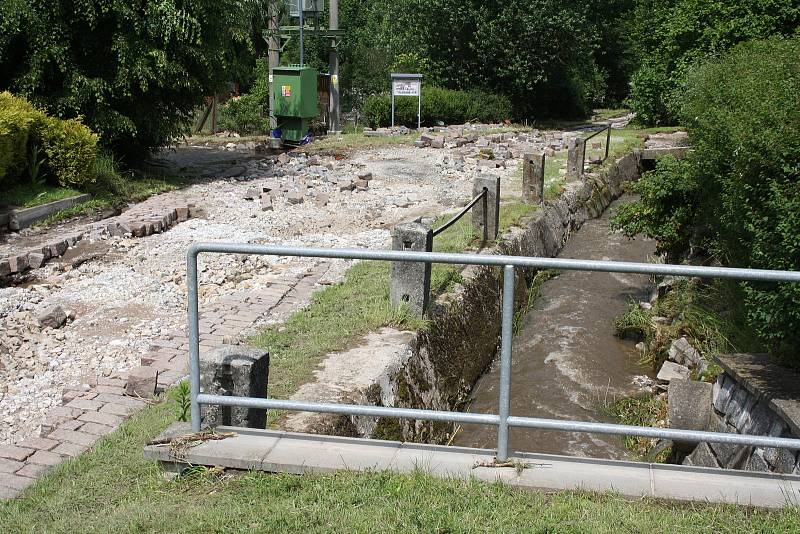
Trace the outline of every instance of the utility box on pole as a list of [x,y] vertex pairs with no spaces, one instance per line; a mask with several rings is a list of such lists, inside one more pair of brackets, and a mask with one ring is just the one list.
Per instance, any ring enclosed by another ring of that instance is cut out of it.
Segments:
[[274,114],[283,140],[297,143],[301,141],[309,131],[309,121],[318,115],[317,102],[317,71],[311,68],[294,66],[272,68],[272,88],[274,107]]

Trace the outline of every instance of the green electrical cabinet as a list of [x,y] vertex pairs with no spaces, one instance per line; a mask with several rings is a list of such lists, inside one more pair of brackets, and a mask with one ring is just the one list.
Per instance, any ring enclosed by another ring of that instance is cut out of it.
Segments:
[[307,134],[309,127],[309,120],[317,116],[317,73],[315,69],[297,66],[288,66],[272,68],[272,84],[274,111],[283,141],[298,142]]

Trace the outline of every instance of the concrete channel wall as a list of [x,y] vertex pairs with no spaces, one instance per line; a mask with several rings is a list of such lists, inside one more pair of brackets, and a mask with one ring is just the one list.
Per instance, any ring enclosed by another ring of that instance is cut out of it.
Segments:
[[[387,372],[370,387],[350,395],[350,400],[355,403],[441,410],[456,410],[463,409],[473,386],[494,359],[499,343],[502,283],[500,269],[481,266],[469,266],[461,271],[462,280],[454,289],[432,302],[428,314],[430,327],[411,336],[406,348],[397,352],[398,361],[387,367]],[[587,174],[581,179],[567,184],[559,199],[549,203],[503,235],[498,245],[483,253],[552,257],[559,253],[570,237],[587,219],[599,217],[612,201],[622,195],[622,183],[638,179],[641,169],[641,157],[638,151],[620,158],[599,173]],[[453,429],[451,424],[387,419],[353,418],[327,422],[325,429],[357,436],[431,443],[446,443]],[[515,293],[518,308],[527,300],[527,288],[536,273],[519,271]]]
[[[800,400],[800,373],[780,366],[766,355],[744,354],[719,355],[718,361],[724,372],[718,376],[709,398],[694,400],[709,413],[707,430],[721,432],[791,438],[800,438]],[[703,467],[713,467],[785,474],[800,474],[800,460],[795,450],[766,448],[713,443],[699,443],[684,460],[682,464]]]

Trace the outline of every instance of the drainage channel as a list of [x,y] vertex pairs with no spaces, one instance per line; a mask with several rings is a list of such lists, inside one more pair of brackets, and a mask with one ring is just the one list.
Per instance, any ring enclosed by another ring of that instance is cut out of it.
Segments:
[[[523,319],[514,340],[512,367],[511,414],[547,418],[611,422],[603,413],[602,405],[617,398],[637,393],[632,381],[635,375],[650,374],[650,368],[637,363],[639,356],[633,342],[614,337],[613,318],[625,310],[631,301],[646,300],[652,285],[646,275],[570,271],[544,282],[533,308]],[[613,203],[601,218],[589,220],[572,236],[559,257],[600,260],[649,261],[655,250],[655,241],[639,237],[632,241],[617,233],[610,233],[609,219],[624,198]],[[517,428],[511,428],[509,440],[510,450],[616,459],[629,457],[619,437]],[[496,413],[500,371],[496,361],[473,389],[470,411],[477,413]],[[492,449],[496,441],[496,428],[464,425],[453,440],[454,445]]]

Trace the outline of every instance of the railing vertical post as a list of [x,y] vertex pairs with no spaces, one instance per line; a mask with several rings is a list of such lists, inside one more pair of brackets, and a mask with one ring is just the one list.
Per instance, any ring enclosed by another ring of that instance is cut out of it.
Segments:
[[523,201],[532,204],[543,204],[544,177],[545,167],[545,154],[524,153],[523,158],[523,170],[522,189]]
[[[427,263],[395,261],[391,263],[390,276],[390,300],[393,307],[407,306],[409,310],[417,315],[422,316],[425,312],[429,303],[431,278],[431,264]],[[427,225],[413,222],[396,225],[392,230],[392,250],[416,252],[430,252],[432,248],[433,232]]]
[[473,195],[476,196],[485,191],[483,199],[473,208],[473,227],[475,232],[480,236],[484,242],[496,239],[499,231],[500,185],[500,177],[491,175],[476,175],[473,180]]
[[197,397],[200,391],[199,344],[198,284],[197,267],[197,253],[194,248],[190,248],[187,257],[188,317],[189,363],[190,374],[191,424],[193,432],[199,432],[201,427],[201,412]]
[[610,141],[611,137],[611,122],[608,123],[608,124],[605,154],[604,161],[608,158],[609,154]]
[[501,345],[499,408],[499,419],[496,460],[500,462],[508,461],[508,420],[510,409],[510,391],[511,371],[514,301],[515,269],[513,265],[504,266],[502,312]]

